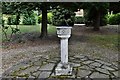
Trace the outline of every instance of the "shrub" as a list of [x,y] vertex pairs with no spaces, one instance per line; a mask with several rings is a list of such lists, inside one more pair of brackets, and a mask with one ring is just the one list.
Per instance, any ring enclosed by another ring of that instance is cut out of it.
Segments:
[[42,13],[39,17],[38,15],[38,23],[40,24],[42,21]]
[[53,19],[53,25],[58,26],[69,26],[67,25],[72,26],[74,25],[75,17],[75,13],[67,9],[63,8],[62,8],[59,6],[57,6],[53,11],[53,16],[54,14]]
[[47,12],[47,20],[48,24],[52,24],[52,19],[53,15],[50,11],[48,14]]
[[[95,10],[91,10],[92,8],[90,10],[85,10],[84,12],[85,22],[86,26],[95,26],[95,22],[94,22],[96,18],[95,15],[97,16],[99,15],[96,15],[96,10],[95,8],[92,9],[95,9]],[[108,21],[107,20],[107,16],[106,13],[107,15],[107,10],[105,9],[104,8],[103,11],[101,11],[100,15],[101,13],[100,18],[100,26],[108,25],[107,24]]]
[[[47,13],[47,22],[48,24],[52,24],[52,19],[53,15],[52,12],[48,12],[50,13]],[[38,18],[38,23],[41,23],[42,21],[42,13]]]
[[112,25],[116,25],[120,24],[120,13],[116,13],[118,14],[113,14],[109,16],[109,24]]
[[108,22],[107,15],[103,15],[105,16],[101,16],[100,22],[100,26],[104,26],[107,25]]
[[26,25],[35,25],[36,24],[36,20],[35,15],[33,12],[29,14],[24,14],[23,20],[23,24]]
[[84,17],[78,16],[76,16],[75,19],[75,23],[77,24],[81,24],[85,22],[85,21]]
[[17,21],[16,19],[16,15],[12,15],[11,17],[8,17],[7,24],[10,25],[18,25],[20,21]]

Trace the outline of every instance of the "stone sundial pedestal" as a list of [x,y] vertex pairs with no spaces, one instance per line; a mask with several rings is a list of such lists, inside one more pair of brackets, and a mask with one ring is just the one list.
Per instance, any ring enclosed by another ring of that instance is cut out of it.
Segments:
[[68,62],[68,39],[71,35],[71,29],[72,27],[63,26],[61,27],[57,27],[57,34],[60,39],[61,37],[60,42],[61,47],[60,45],[61,49],[61,61],[57,66],[55,70],[55,74],[58,75],[72,75],[72,68],[70,64]]

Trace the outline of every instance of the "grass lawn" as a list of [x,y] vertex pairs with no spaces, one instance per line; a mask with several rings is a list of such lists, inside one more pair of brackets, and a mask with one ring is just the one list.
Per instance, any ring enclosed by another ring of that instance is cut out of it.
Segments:
[[96,34],[89,37],[89,42],[94,43],[98,45],[101,45],[102,47],[113,48],[113,47],[117,49],[118,45],[118,35],[117,34],[105,35],[98,35]]
[[[21,33],[25,33],[36,32],[41,32],[41,24],[37,24],[39,25],[18,25],[18,29],[19,28]],[[48,34],[55,34],[56,30],[56,27],[48,24],[48,29],[47,27],[48,30]],[[12,32],[11,28],[8,28],[7,33],[7,35],[10,35]],[[16,27],[16,25],[11,25],[11,27]],[[2,40],[4,40],[5,36],[2,36]],[[2,30],[0,33],[2,34]]]
[[[25,33],[34,32],[41,32],[41,25],[40,24],[38,25],[18,25],[19,30],[20,28],[21,33]],[[48,26],[48,32],[50,33],[54,33],[56,30],[55,26],[49,25]],[[7,34],[10,34],[11,32],[11,28],[9,28],[7,32]],[[16,25],[11,25],[11,27],[16,27]]]
[[[99,34],[93,33],[94,32],[88,33],[86,31],[87,35],[88,40],[86,40],[90,43],[91,43],[102,46],[102,47],[113,48],[113,47],[116,48],[118,47],[118,34],[111,34],[109,35],[105,34],[101,33],[103,34]],[[24,33],[30,33],[35,32],[40,33],[41,31],[40,32],[41,28],[41,25],[40,24],[38,25],[18,25],[18,26],[20,30],[21,34]],[[48,31],[48,34],[52,34],[52,35],[56,34],[56,26],[48,25],[48,29],[47,27]],[[11,29],[9,28],[7,32],[7,35],[10,35],[11,33]],[[0,40],[6,41],[5,40],[5,36],[4,37],[3,35],[2,40],[0,36]],[[74,31],[73,32],[73,33],[77,31],[78,29],[79,31],[79,28]],[[13,27],[17,27],[15,25],[11,25]],[[1,31],[0,31],[1,34],[3,32]],[[79,32],[78,34],[80,34]]]

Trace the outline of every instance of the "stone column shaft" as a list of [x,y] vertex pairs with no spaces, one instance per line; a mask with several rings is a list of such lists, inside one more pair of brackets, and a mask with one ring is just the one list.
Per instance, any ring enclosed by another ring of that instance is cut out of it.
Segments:
[[61,62],[64,63],[68,63],[68,38],[62,38],[61,41]]

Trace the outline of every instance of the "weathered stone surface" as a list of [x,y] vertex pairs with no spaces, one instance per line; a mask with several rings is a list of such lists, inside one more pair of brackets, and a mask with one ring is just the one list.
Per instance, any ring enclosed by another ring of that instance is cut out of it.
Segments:
[[28,69],[22,70],[21,69],[20,74],[29,74],[29,75],[35,71],[37,71],[39,68],[39,66],[34,66],[30,67],[26,68]]
[[72,66],[75,67],[81,66],[81,64],[75,63],[71,63]]
[[106,64],[104,65],[110,66],[111,64],[100,60],[96,60],[94,61],[98,62],[102,64]]
[[46,70],[52,70],[55,65],[56,64],[50,63],[47,64],[42,66],[39,70],[43,70],[41,71]]
[[102,65],[102,64],[95,62],[91,64],[90,65],[90,66],[99,67]]
[[98,72],[110,75],[109,71],[107,69],[97,68],[96,69]]
[[81,63],[85,64],[89,64],[88,65],[94,62],[95,61],[85,61]]
[[55,74],[58,75],[72,75],[72,70],[73,66],[72,68],[71,64],[65,64],[59,63],[56,68],[55,70]]
[[76,58],[72,57],[69,57],[69,60],[74,60]]
[[37,77],[40,75],[41,71],[38,71],[31,73],[32,76]]
[[78,70],[77,76],[82,77],[80,78],[88,76],[91,72],[92,71],[86,70],[80,70],[82,69]]
[[52,60],[46,61],[49,63],[54,63],[54,64],[58,61]]
[[116,71],[112,73],[117,77],[119,77],[119,74],[118,73],[120,72]]
[[44,58],[48,60],[50,58],[49,55],[42,56],[44,57]]
[[98,72],[95,72],[91,74],[90,77],[91,78],[109,78],[109,75],[102,74]]
[[3,73],[3,76],[11,75],[12,72],[13,74],[13,72],[18,70],[22,67],[26,67],[30,65],[28,64],[20,63],[18,64],[17,64],[14,66],[10,68]]
[[82,70],[90,70],[88,71],[92,70],[94,70],[89,67],[85,65],[84,65],[79,67],[81,71]]
[[80,59],[87,58],[85,56],[81,55],[75,55],[74,58]]
[[37,61],[32,64],[35,66],[41,66],[42,65],[42,61]]
[[25,79],[28,80],[33,80],[35,78],[27,78],[29,79]]
[[118,70],[118,66],[114,65],[111,65],[109,66],[115,70]]
[[86,58],[84,58],[79,60],[83,61],[87,61],[89,59]]
[[39,76],[37,77],[40,78],[48,78],[51,72],[41,72]]
[[108,66],[104,65],[100,68],[108,69],[107,70],[113,71],[114,69]]
[[[15,80],[26,80],[26,78],[16,78]],[[12,79],[11,79],[12,80]],[[14,80],[14,79],[13,80]]]
[[28,77],[28,80],[30,80],[32,77],[32,79],[36,77],[31,75]]
[[[119,71],[117,66],[113,64],[108,63],[101,60],[99,60],[91,59],[85,56],[80,56],[82,55],[78,56],[77,54],[76,58],[71,56],[69,60],[70,64],[72,64],[73,67],[73,71],[72,76],[66,76],[69,78],[85,78],[89,77],[94,79],[95,78],[101,78],[99,79],[103,78],[107,79],[110,78],[117,78],[118,76],[118,71]],[[58,57],[57,57],[53,59],[48,60],[45,58],[39,57],[41,58],[36,58],[36,61],[35,58],[34,58],[30,60],[28,60],[24,62],[22,62],[13,66],[13,67],[6,71],[6,73],[9,74],[5,76],[14,77],[27,78],[31,79],[36,78],[36,79],[45,78],[49,77],[50,74],[53,74],[50,76],[56,76],[53,69],[59,60],[58,61]],[[115,79],[111,79],[113,80]]]
[[55,57],[57,58],[52,58],[52,60],[56,61],[60,60],[60,57]]
[[75,63],[79,63],[83,62],[79,59],[80,60],[73,59],[75,60],[69,60],[69,62]]

